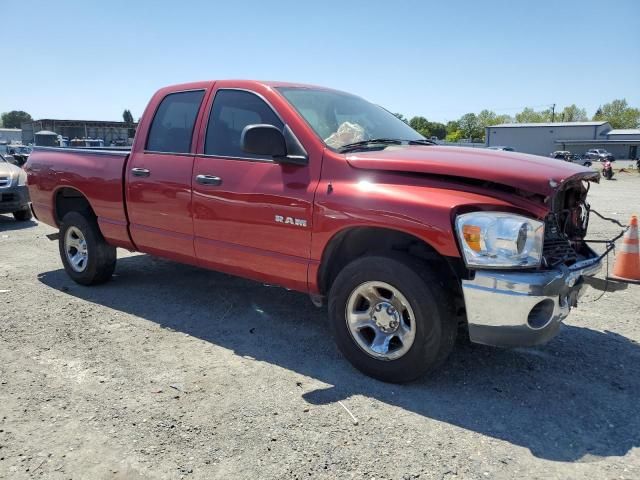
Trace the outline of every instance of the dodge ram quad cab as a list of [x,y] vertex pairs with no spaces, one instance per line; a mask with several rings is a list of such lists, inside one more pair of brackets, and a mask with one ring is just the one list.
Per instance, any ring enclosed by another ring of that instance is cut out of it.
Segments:
[[598,172],[570,163],[513,152],[436,146],[384,109],[351,94],[325,88],[287,83],[225,80],[192,83],[163,88],[153,96],[142,117],[130,152],[36,147],[25,165],[33,208],[38,220],[58,228],[59,251],[65,270],[78,284],[91,285],[107,281],[115,270],[117,247],[154,255],[308,293],[317,306],[327,301],[330,329],[343,355],[362,372],[387,382],[410,381],[441,365],[451,350],[460,331],[473,342],[502,347],[536,345],[552,338],[577,300],[588,278],[598,271],[603,260],[585,244],[589,210],[586,196],[591,182],[600,180]]

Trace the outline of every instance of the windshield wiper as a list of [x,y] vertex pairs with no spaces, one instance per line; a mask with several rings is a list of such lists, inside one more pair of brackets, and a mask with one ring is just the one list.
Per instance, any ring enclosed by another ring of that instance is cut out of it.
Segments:
[[437,144],[431,140],[423,139],[408,140],[385,138],[376,138],[347,144],[340,147],[338,152],[343,153],[365,147],[379,145],[432,145]]
[[375,139],[370,139],[362,141],[346,144],[341,146],[338,150],[341,154],[352,150],[360,148],[378,144],[379,145],[398,145],[402,144],[402,140],[397,139],[383,138],[379,138]]

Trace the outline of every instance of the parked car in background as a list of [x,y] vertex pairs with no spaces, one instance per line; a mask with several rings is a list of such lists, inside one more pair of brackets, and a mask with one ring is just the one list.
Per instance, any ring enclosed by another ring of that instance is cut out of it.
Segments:
[[507,151],[514,152],[515,150],[514,148],[506,146],[490,146],[492,147],[488,147],[488,149],[493,150]]
[[550,154],[551,158],[562,160],[569,162],[574,163],[588,167],[592,166],[592,160],[585,155],[572,154],[571,152],[567,151],[556,151]]
[[615,161],[614,155],[604,149],[589,149],[584,155],[591,160],[594,160],[602,162],[607,161]]
[[18,166],[23,166],[26,162],[32,150],[31,147],[26,146],[22,145],[7,145],[7,153],[13,157],[15,161],[11,162]]
[[32,214],[29,202],[29,194],[26,185],[27,176],[26,172],[19,167],[8,162],[4,156],[0,154],[0,214],[7,213],[12,213],[14,217],[17,221],[26,221],[32,219]]
[[569,156],[564,159],[573,163],[574,163],[588,167],[592,166],[592,160],[590,159],[584,155],[570,154]]
[[96,138],[74,138],[69,141],[69,146],[75,148],[93,148],[97,147],[101,148],[104,147],[104,140]]
[[5,153],[0,153],[6,162],[7,162],[13,165],[16,165],[17,162],[13,156]]

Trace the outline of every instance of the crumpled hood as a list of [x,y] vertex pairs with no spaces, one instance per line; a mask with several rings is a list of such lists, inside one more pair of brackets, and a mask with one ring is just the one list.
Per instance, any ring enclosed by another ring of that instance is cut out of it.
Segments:
[[360,152],[349,154],[345,157],[351,166],[358,169],[406,172],[480,180],[508,186],[531,193],[547,196],[551,195],[565,182],[574,177],[598,181],[599,173],[588,168],[561,160],[513,152],[461,147],[433,146],[394,146],[378,151]]

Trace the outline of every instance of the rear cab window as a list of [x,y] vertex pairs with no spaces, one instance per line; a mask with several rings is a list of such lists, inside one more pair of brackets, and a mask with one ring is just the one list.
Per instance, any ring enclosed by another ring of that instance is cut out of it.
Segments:
[[195,122],[205,93],[204,89],[167,94],[161,102],[154,116],[147,139],[146,151],[169,153],[190,153]]
[[255,93],[243,90],[223,89],[216,93],[211,110],[207,127],[204,151],[205,155],[233,158],[248,159],[272,160],[273,158],[246,153],[241,147],[240,140],[243,129],[248,125],[259,124],[267,124],[272,125],[282,131],[284,127],[283,123],[269,105]]

